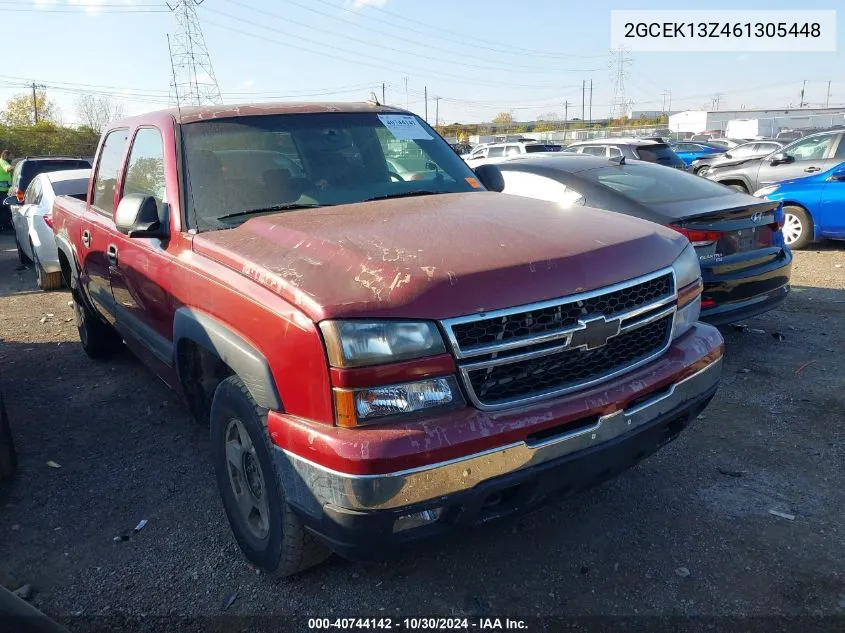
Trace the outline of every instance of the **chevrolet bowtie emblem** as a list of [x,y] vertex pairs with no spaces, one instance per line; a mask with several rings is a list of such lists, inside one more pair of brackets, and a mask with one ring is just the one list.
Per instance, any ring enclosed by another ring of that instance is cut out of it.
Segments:
[[620,333],[621,321],[620,319],[607,320],[603,315],[584,319],[579,319],[579,329],[575,330],[571,336],[569,348],[583,348],[590,350],[598,348],[607,344],[608,340],[616,336]]

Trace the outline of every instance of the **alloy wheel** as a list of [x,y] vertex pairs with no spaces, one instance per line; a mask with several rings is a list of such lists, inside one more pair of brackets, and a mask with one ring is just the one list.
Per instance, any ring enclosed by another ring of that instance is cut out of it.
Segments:
[[785,216],[782,231],[786,244],[790,245],[799,240],[803,232],[803,227],[799,218],[791,213],[786,213]]
[[225,450],[229,480],[236,505],[247,528],[257,539],[265,539],[270,532],[268,494],[262,469],[252,441],[244,425],[240,420],[232,419],[228,423],[225,435]]

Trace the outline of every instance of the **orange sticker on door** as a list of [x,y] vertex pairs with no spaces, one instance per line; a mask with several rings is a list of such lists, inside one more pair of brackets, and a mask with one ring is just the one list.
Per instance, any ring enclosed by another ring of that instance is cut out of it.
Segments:
[[472,187],[475,188],[481,188],[481,185],[477,179],[473,177],[467,177],[465,178],[466,182]]

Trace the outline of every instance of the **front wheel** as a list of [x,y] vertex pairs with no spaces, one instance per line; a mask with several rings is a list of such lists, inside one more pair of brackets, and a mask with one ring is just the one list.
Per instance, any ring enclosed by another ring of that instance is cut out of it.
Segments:
[[30,265],[32,263],[30,259],[24,252],[18,240],[16,230],[15,233],[15,244],[19,261],[21,265],[26,266]]
[[811,218],[803,208],[790,205],[784,206],[784,225],[782,230],[785,242],[791,249],[796,250],[804,248],[812,241],[813,233],[813,226]]
[[322,562],[331,555],[331,551],[306,529],[286,501],[273,458],[266,425],[267,411],[257,406],[251,395],[239,377],[231,376],[218,385],[212,402],[210,425],[212,455],[218,487],[227,517],[236,540],[247,559],[263,570],[279,576],[290,576]]

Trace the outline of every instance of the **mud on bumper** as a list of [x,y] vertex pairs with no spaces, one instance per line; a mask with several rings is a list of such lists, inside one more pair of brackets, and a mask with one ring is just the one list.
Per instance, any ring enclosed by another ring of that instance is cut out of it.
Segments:
[[[331,471],[277,448],[275,454],[289,501],[308,528],[343,557],[360,560],[378,559],[418,541],[464,529],[502,517],[528,511],[554,498],[579,493],[623,472],[676,437],[707,406],[717,389],[722,363],[720,358],[695,374],[622,411],[578,424],[578,429],[531,444],[520,442],[460,459],[396,473],[359,476]],[[429,510],[427,518],[438,517],[420,526],[398,531],[405,518]]]

